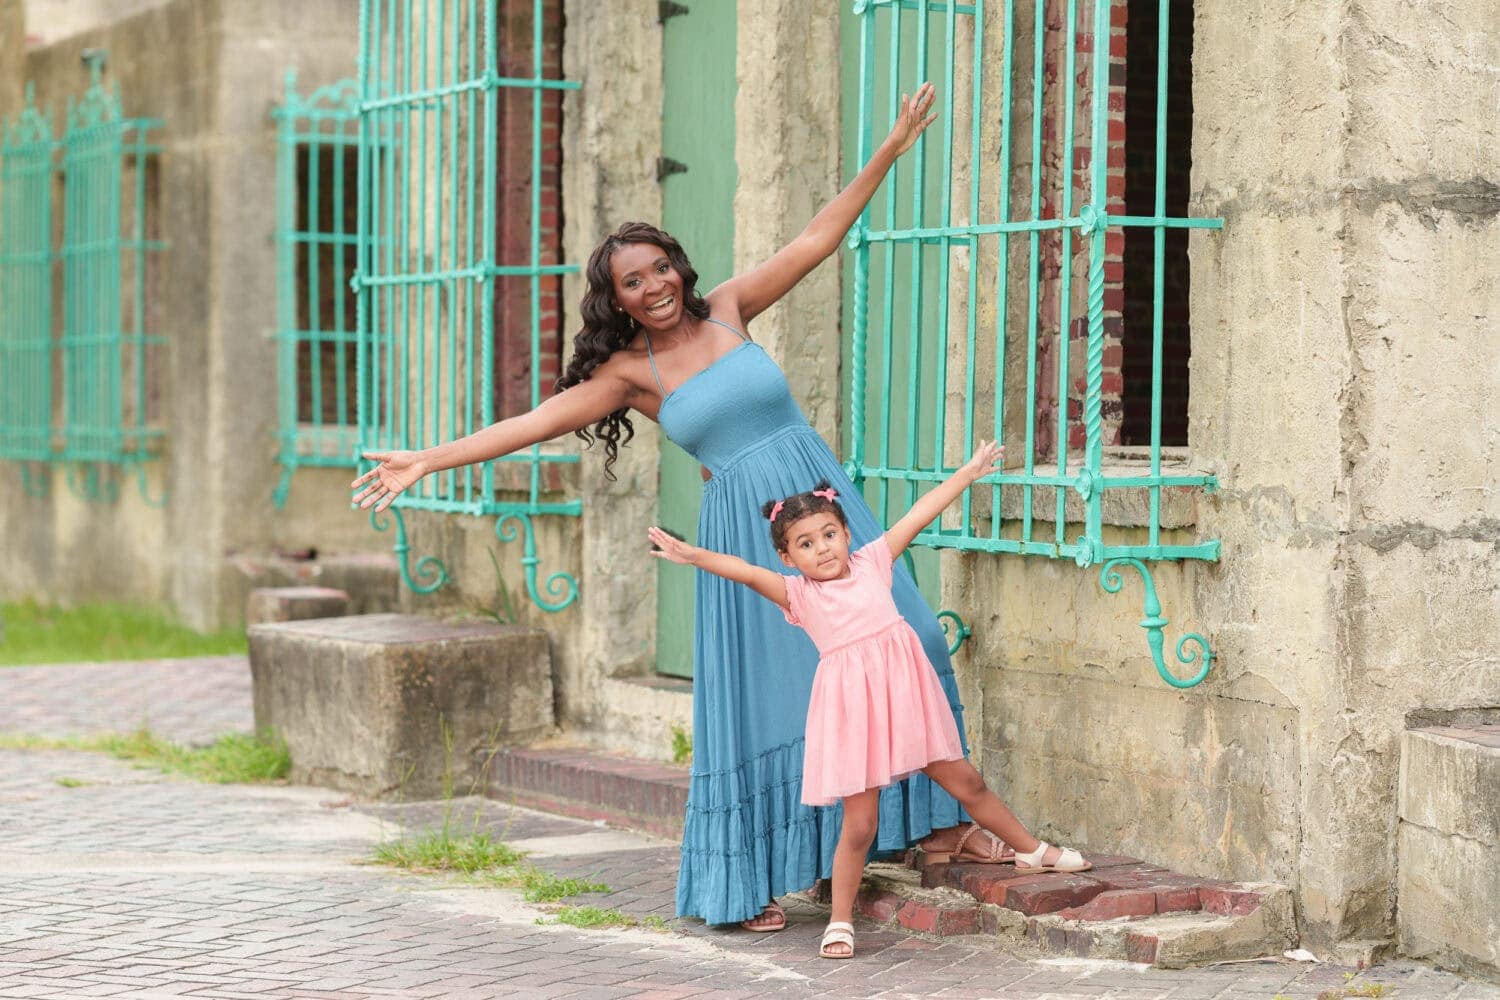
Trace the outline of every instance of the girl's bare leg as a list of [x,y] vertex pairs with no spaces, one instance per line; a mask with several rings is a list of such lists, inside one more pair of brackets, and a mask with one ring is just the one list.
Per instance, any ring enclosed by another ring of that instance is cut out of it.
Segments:
[[[933,762],[923,769],[928,776],[958,800],[975,821],[1010,845],[1019,853],[1029,853],[1035,850],[1040,842],[1021,823],[1001,800],[988,788],[980,774],[967,759]],[[1061,854],[1061,850],[1053,845],[1042,859],[1044,864],[1053,864]]]
[[[879,789],[869,789],[843,799],[843,819],[840,839],[836,848],[831,885],[832,896],[831,921],[852,922],[853,906],[869,851],[878,827],[878,813]],[[835,954],[850,953],[846,945],[834,944],[828,949]]]

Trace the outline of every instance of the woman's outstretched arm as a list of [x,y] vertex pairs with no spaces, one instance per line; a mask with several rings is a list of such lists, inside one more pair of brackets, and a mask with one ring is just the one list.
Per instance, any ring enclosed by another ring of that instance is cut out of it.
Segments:
[[896,159],[911,147],[937,114],[929,114],[935,99],[935,89],[931,83],[924,83],[911,98],[902,97],[900,112],[890,134],[851,182],[815,215],[804,231],[763,264],[729,280],[714,290],[713,298],[733,301],[743,324],[774,304],[814,268],[832,254],[871,198]]
[[632,388],[627,381],[598,370],[590,378],[547,399],[531,411],[497,422],[465,437],[419,451],[366,452],[362,457],[380,464],[351,483],[351,489],[359,490],[352,499],[362,508],[386,509],[400,493],[428,474],[496,458],[591,425],[630,403]]

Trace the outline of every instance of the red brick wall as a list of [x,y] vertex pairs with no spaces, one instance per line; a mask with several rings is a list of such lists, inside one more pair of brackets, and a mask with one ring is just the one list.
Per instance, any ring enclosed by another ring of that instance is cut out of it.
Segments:
[[[1151,360],[1152,236],[1148,229],[1110,230],[1106,237],[1103,328],[1104,346],[1101,411],[1105,446],[1149,441]],[[1111,214],[1153,214],[1156,78],[1156,0],[1119,0],[1110,11],[1106,210]],[[1076,38],[1074,89],[1074,156],[1071,179],[1074,214],[1088,199],[1092,163],[1093,59],[1096,44],[1092,6],[1080,4],[1074,25],[1065,25],[1066,5],[1062,0],[1048,0],[1044,31],[1043,158],[1043,218],[1058,218],[1061,204],[1066,45],[1070,29]],[[1180,230],[1168,235],[1165,273],[1167,288],[1164,351],[1163,444],[1185,443],[1188,345],[1186,233]],[[1038,362],[1037,455],[1055,457],[1058,396],[1060,285],[1064,239],[1060,233],[1042,237]],[[1190,88],[1191,4],[1175,3],[1169,90],[1168,214],[1186,215],[1191,117]],[[1067,448],[1080,450],[1085,442],[1083,407],[1086,385],[1088,239],[1074,236],[1070,257],[1072,281],[1068,322]]]
[[[533,90],[527,88],[503,88],[499,91],[497,130],[497,264],[523,265],[529,262],[532,203]],[[531,295],[529,278],[511,277],[495,281],[494,388],[496,418],[520,414],[531,407]],[[542,90],[540,200],[541,264],[555,264],[561,261],[561,91]],[[533,34],[534,0],[498,0],[497,63],[501,76],[530,79],[534,73]],[[537,369],[543,399],[549,394],[559,373],[562,353],[560,279],[554,275],[540,278],[540,350]],[[543,0],[543,78],[561,79],[563,30],[562,0]]]

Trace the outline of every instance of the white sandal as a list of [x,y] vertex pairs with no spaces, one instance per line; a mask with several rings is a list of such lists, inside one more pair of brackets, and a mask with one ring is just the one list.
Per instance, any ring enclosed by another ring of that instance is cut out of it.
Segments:
[[[826,959],[848,959],[853,957],[854,949],[854,938],[852,924],[847,922],[830,922],[827,927],[821,940],[819,956]],[[842,943],[848,946],[850,951],[846,954],[829,953],[829,945]]]
[[1015,851],[1015,867],[1018,872],[1039,873],[1051,872],[1074,873],[1090,870],[1093,866],[1091,862],[1086,861],[1079,852],[1071,848],[1060,848],[1061,853],[1055,862],[1049,865],[1041,862],[1050,845],[1045,842],[1038,841],[1038,847],[1032,852],[1026,853]]

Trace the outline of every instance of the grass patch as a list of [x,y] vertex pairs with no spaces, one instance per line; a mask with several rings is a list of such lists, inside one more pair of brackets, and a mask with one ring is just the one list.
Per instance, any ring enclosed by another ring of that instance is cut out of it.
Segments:
[[115,758],[212,783],[248,783],[272,781],[285,777],[290,767],[290,758],[285,743],[273,736],[225,735],[207,747],[186,747],[164,739],[143,727],[131,733],[57,739],[25,735],[0,735],[0,749],[44,749],[107,753]]
[[[1345,1000],[1345,998],[1378,998],[1390,996],[1394,991],[1389,984],[1369,982],[1357,986],[1351,985],[1325,990],[1318,994],[1317,1000]],[[1353,979],[1353,974],[1346,974],[1346,979]]]
[[91,783],[82,780],[69,777],[60,777],[55,780],[57,785],[67,788],[74,788],[83,787]]
[[621,912],[615,909],[607,909],[586,905],[561,907],[551,918],[537,918],[537,924],[562,924],[585,929],[628,927],[640,927],[665,932],[669,927],[660,917],[654,916],[639,918]]
[[443,829],[428,831],[416,837],[384,842],[375,847],[374,862],[420,873],[449,873],[467,875],[489,874],[517,866],[525,855],[485,832],[477,832],[462,836],[453,836],[446,823]]
[[0,642],[0,666],[52,663],[167,658],[242,653],[248,648],[243,628],[204,634],[185,627],[158,608],[118,603],[94,603],[66,609],[26,601],[0,604],[0,619],[3,623],[3,638]]
[[442,829],[427,831],[419,835],[381,843],[374,849],[373,862],[418,873],[454,875],[500,887],[522,889],[528,902],[553,902],[583,893],[611,891],[607,885],[576,878],[562,878],[523,861],[525,855],[483,830],[455,836],[446,822]]

